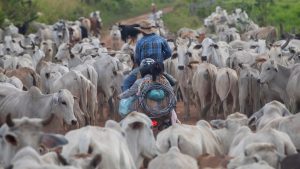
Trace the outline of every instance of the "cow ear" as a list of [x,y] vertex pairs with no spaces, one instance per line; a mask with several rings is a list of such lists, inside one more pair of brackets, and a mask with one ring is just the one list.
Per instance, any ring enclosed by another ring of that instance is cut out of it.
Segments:
[[242,70],[244,67],[245,66],[241,63],[238,63],[238,65]]
[[5,138],[6,142],[7,142],[12,145],[15,146],[17,146],[19,142],[16,135],[13,133],[10,133],[6,134],[4,138]]
[[113,70],[113,73],[115,77],[117,75],[117,71]]
[[244,155],[246,158],[249,154],[246,148],[244,151]]
[[137,130],[142,128],[144,125],[142,122],[134,122],[130,124],[130,126],[133,130]]
[[202,48],[202,45],[200,44],[196,45],[195,45],[193,49],[198,49]]
[[268,60],[265,58],[258,58],[260,57],[256,58],[255,60],[257,63],[262,62],[264,62]]
[[173,53],[171,59],[176,59],[178,57],[178,53]]
[[216,44],[211,44],[211,46],[212,46],[216,49],[218,49],[220,47]]
[[40,143],[41,144],[48,148],[53,148],[57,147],[62,146],[68,143],[68,141],[63,135],[55,134],[43,134],[41,138]]
[[226,121],[224,120],[219,119],[217,120],[211,120],[210,123],[213,127],[218,129],[223,128],[227,127],[226,126]]
[[5,169],[13,169],[13,165],[10,165],[4,168]]
[[188,57],[192,57],[192,53],[191,52],[187,52],[187,55]]
[[90,165],[92,168],[96,168],[100,163],[102,161],[102,157],[101,154],[96,154],[93,158],[90,163]]

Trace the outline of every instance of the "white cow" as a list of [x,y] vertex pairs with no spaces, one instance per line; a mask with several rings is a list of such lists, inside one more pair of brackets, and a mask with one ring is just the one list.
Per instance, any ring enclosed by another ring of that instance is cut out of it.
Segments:
[[158,150],[155,143],[155,139],[151,128],[152,126],[151,119],[147,116],[145,114],[136,112],[132,112],[124,119],[120,122],[121,126],[124,131],[128,146],[130,152],[132,156],[137,168],[140,168],[145,158],[152,159],[158,154]]
[[251,123],[255,122],[257,127],[258,125],[260,129],[261,128],[273,128],[286,133],[289,135],[292,141],[297,149],[300,149],[300,145],[299,142],[300,136],[297,128],[298,126],[297,121],[298,123],[299,116],[300,118],[299,114],[291,115],[284,105],[278,102],[274,101],[272,102],[267,104],[258,112],[254,114],[250,119],[254,121],[250,121]]
[[252,163],[249,160],[257,158],[257,159],[262,160],[268,163],[268,165],[269,165],[277,169],[280,169],[280,162],[285,156],[286,155],[279,154],[275,145],[268,143],[254,143],[250,144],[246,147],[244,152],[244,156],[240,156],[235,158],[231,160],[229,166],[232,166],[229,168],[233,168],[233,166],[240,166],[250,164]]
[[119,50],[121,46],[121,31],[120,31],[118,26],[117,25],[113,25],[110,31],[110,35],[112,43],[112,50]]
[[17,152],[17,151],[26,146],[30,146],[37,151],[39,150],[39,146],[42,145],[48,148],[52,148],[66,144],[67,144],[67,140],[61,135],[55,134],[47,134],[42,132],[43,127],[48,125],[53,119],[53,115],[45,120],[34,118],[30,118],[24,117],[20,119],[16,119],[12,120],[9,114],[6,119],[6,124],[0,127],[0,150],[1,152],[0,157],[1,163],[5,166],[9,165],[12,158]]
[[257,84],[257,80],[259,75],[259,71],[249,66],[244,64],[240,64],[240,68],[238,84],[239,92],[239,98],[240,112],[248,114],[249,117],[253,112],[258,110],[260,105],[260,98],[256,96],[260,96],[260,86],[258,82]]
[[[185,118],[189,118],[190,114],[189,106],[191,98],[191,83],[193,76],[194,71],[197,70],[191,65],[194,63],[198,64],[200,60],[199,56],[193,56],[191,51],[196,51],[192,53],[197,54],[197,50],[201,49],[201,45],[197,45],[193,43],[191,39],[178,37],[175,43],[176,49],[177,50],[173,52],[171,59],[171,61],[167,61],[164,63],[168,64],[167,69],[170,69],[170,67],[174,68],[175,73],[171,71],[171,75],[173,75],[178,81],[178,89],[175,90],[180,90],[181,93],[183,98]],[[172,60],[177,60],[178,58],[178,61],[174,61]]]
[[298,92],[299,82],[298,80],[300,75],[300,65],[298,64],[292,67],[285,67],[278,64],[273,60],[270,59],[262,64],[261,72],[259,78],[259,82],[262,83],[268,83],[270,89],[275,91],[280,94],[281,99],[282,99],[289,108],[295,113],[299,111],[299,106],[297,106],[297,104],[300,100],[300,93]]
[[207,117],[207,111],[209,114],[213,113],[213,109],[212,109],[215,105],[216,101],[216,97],[215,82],[216,78],[217,70],[216,66],[213,65],[208,63],[201,63],[197,68],[194,74],[192,81],[192,88],[193,92],[196,96],[199,113],[198,114],[198,118],[199,118],[201,114],[201,117]]
[[95,86],[86,78],[79,72],[77,71],[71,70],[65,74],[56,76],[54,79],[51,79],[52,84],[50,84],[50,93],[53,93],[58,91],[62,89],[68,89],[75,97],[79,98],[80,107],[87,117],[89,121],[90,124],[93,117],[94,120],[95,116],[94,115],[97,103],[96,96],[97,91]]
[[11,87],[4,86],[0,84],[0,95],[2,96],[0,99],[0,105],[1,118],[5,117],[8,113],[12,113],[12,118],[19,118],[25,116],[33,118],[40,118],[44,119],[54,113],[58,117],[63,118],[66,123],[70,125],[76,125],[77,121],[74,115],[73,108],[74,101],[73,96],[68,90],[62,89],[55,93],[47,95],[42,94],[40,90],[35,87],[31,87],[29,91],[23,91],[19,89]]
[[[136,169],[136,167],[129,150],[126,143],[124,136],[119,132],[114,129],[109,128],[105,128],[93,126],[87,126],[82,128],[70,131],[65,136],[70,143],[63,147],[61,155],[69,162],[76,162],[76,160],[72,160],[72,158],[80,157],[88,157],[88,155],[94,156],[101,155],[101,160],[100,164],[95,168],[100,169]],[[82,155],[87,154],[84,156]]]
[[14,76],[10,77],[8,77],[2,73],[0,73],[0,81],[1,83],[5,83],[15,87],[22,90],[23,89],[23,85],[22,81],[18,78]]
[[216,119],[218,120],[213,120],[210,122],[212,126],[213,126],[217,129],[214,129],[213,131],[220,142],[225,154],[228,154],[230,147],[234,139],[234,137],[241,127],[247,125],[248,119],[246,115],[236,112],[227,116],[226,120]]
[[[211,39],[209,38],[205,38],[202,42],[202,61],[206,61],[218,67],[225,67],[227,57],[229,57],[229,45],[225,45],[222,41],[222,44],[221,42],[217,44]],[[224,49],[220,50],[219,47],[221,46],[226,49]]]
[[[123,79],[123,70],[122,63],[116,58],[114,58],[106,54],[100,57],[96,58],[96,60],[93,64],[94,67],[98,75],[98,80],[97,85],[98,83],[97,89],[98,93],[100,93],[104,95],[104,97],[100,103],[99,105],[102,105],[103,103],[108,101],[110,108],[110,112],[112,112],[108,115],[112,116],[115,111],[114,107],[114,102],[113,95],[121,92],[121,86]],[[99,109],[98,110],[102,112],[103,107],[99,107]],[[100,115],[103,116],[103,114]]]
[[178,147],[181,153],[189,155],[192,157],[197,158],[201,155],[204,154],[219,155],[224,154],[221,147],[219,140],[215,136],[212,130],[208,126],[210,125],[208,124],[193,126],[184,124],[180,125],[176,124],[160,132],[157,137],[157,145],[160,152],[164,153],[168,152],[170,148],[174,146]]
[[253,158],[250,158],[246,160],[246,164],[241,166],[238,165],[238,166],[235,165],[230,163],[227,165],[228,169],[275,169],[269,165],[268,164],[268,163],[255,157],[251,157]]
[[189,156],[184,154],[180,153],[180,151],[177,147],[173,147],[165,154],[163,154],[159,155],[149,163],[148,169],[198,169],[198,166],[196,160]]
[[49,39],[48,40],[42,41],[40,45],[40,49],[45,53],[45,61],[49,61],[48,62],[53,60],[54,51],[54,47],[55,45],[53,41]]
[[[37,151],[30,147],[26,147],[18,151],[18,152],[11,161],[9,168],[18,169],[80,169],[72,166],[60,166],[52,164],[48,164],[44,161],[43,160],[42,156],[39,155]],[[93,167],[92,165],[89,167]]]
[[[229,113],[233,113],[237,109],[238,103],[238,77],[236,71],[232,69],[228,68],[222,68],[218,70],[216,77],[215,84],[216,88],[216,92],[219,97],[221,104],[223,107],[224,117],[226,117],[226,114]],[[230,112],[229,110],[228,104],[229,105],[228,101],[230,95],[232,98],[232,104]]]
[[291,114],[290,111],[287,109],[285,105],[277,101],[271,101],[263,106],[263,107],[252,115],[249,119],[249,125],[255,126],[257,130],[260,130],[273,120],[279,118],[292,115]]
[[296,149],[289,136],[285,133],[272,129],[264,129],[259,131],[255,133],[251,132],[249,128],[242,126],[244,127],[240,128],[235,137],[231,145],[229,153],[229,156],[235,157],[242,156],[247,146],[253,143],[268,143],[272,144],[276,147],[279,154],[285,155],[289,155],[297,153]]

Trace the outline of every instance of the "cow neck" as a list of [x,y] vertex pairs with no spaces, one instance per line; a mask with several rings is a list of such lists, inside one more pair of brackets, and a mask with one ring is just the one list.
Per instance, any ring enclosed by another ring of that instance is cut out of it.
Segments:
[[[44,119],[49,117],[49,114],[54,113],[52,114],[56,113],[52,111],[55,111],[53,107],[55,107],[53,106],[57,103],[58,97],[54,92],[54,94],[42,95],[38,96],[38,99],[37,97],[36,102],[42,102],[45,103],[45,104],[47,108],[48,109],[44,110],[46,112],[42,112],[38,113],[42,116],[38,117]],[[38,103],[36,104],[40,105]]]
[[[288,81],[289,78],[291,73],[291,69],[288,68],[280,65],[278,65],[278,72],[274,79],[276,86],[280,88],[280,90],[285,91],[286,89],[286,88]],[[272,84],[274,84],[273,82]]]

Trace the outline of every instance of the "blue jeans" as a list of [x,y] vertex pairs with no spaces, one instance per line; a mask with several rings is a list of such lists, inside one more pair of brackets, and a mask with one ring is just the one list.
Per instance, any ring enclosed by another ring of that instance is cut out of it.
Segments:
[[138,66],[137,68],[135,68],[131,71],[127,77],[126,79],[125,77],[122,87],[122,92],[123,92],[130,88],[134,83],[137,79],[137,74],[139,73],[140,69]]

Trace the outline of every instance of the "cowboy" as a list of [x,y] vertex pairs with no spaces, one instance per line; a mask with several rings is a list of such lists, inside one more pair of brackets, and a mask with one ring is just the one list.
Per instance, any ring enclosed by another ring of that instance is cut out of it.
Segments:
[[[150,58],[158,62],[164,63],[163,62],[163,61],[171,57],[172,52],[166,40],[162,37],[156,34],[155,33],[155,26],[151,24],[148,20],[145,20],[141,21],[140,26],[135,29],[138,29],[143,35],[143,37],[137,42],[135,51],[134,62],[135,67],[124,81],[123,83],[122,90],[124,91],[130,88],[136,80],[137,79],[137,75],[139,72],[139,67],[142,60],[146,58]],[[167,77],[169,81],[169,79],[171,77]]]

